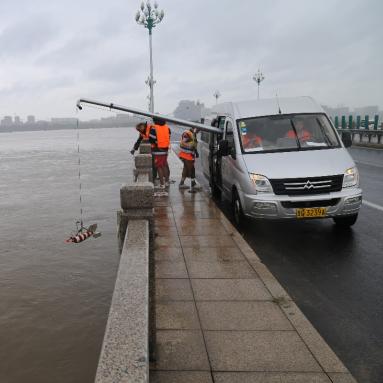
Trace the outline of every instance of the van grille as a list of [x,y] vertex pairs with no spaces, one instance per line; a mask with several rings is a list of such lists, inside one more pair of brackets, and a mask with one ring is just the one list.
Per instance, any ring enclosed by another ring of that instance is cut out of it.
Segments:
[[342,189],[343,179],[343,175],[335,175],[333,176],[302,178],[272,179],[270,181],[274,191],[275,195],[305,195],[320,194],[339,191]]
[[281,203],[284,208],[306,208],[321,207],[325,207],[334,206],[338,204],[340,200],[340,198],[332,198],[334,199],[324,200],[304,201],[282,201]]

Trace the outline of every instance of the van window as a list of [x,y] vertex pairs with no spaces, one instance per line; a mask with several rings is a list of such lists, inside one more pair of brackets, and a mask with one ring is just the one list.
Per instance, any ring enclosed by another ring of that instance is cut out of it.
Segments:
[[333,128],[328,119],[324,114],[298,114],[294,115],[282,115],[243,119],[238,121],[239,136],[244,153],[253,152],[284,151],[324,149],[340,147],[340,143]]

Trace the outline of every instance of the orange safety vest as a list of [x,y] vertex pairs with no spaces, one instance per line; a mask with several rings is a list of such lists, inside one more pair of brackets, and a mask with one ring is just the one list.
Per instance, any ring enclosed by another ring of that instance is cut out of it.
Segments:
[[[311,139],[311,133],[306,130],[304,130],[299,134],[298,132],[298,138],[304,141]],[[296,136],[295,131],[291,130],[290,129],[287,133],[286,137],[289,138],[296,138]]]
[[250,145],[254,145],[254,146],[258,145],[262,145],[262,138],[257,135],[253,136],[250,139],[248,135],[243,135],[242,138],[242,143],[245,149],[248,148],[249,148]]
[[187,160],[192,161],[195,159],[195,155],[196,143],[193,133],[190,131],[185,131],[182,135],[180,145],[180,149],[179,158]]
[[170,130],[168,126],[166,125],[154,125],[154,127],[156,131],[157,143],[157,147],[160,149],[168,149],[170,146]]
[[141,136],[143,140],[148,140],[149,138],[150,129],[150,125],[148,124],[146,124],[146,127],[144,133],[140,132],[140,136]]

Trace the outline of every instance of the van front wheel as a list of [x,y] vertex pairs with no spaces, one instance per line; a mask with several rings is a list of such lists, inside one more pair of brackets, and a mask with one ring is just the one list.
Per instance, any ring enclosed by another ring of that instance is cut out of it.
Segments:
[[235,224],[238,226],[242,226],[241,225],[244,221],[244,216],[240,199],[237,191],[235,190],[233,193],[232,203],[232,207]]
[[334,217],[333,219],[336,225],[342,227],[349,227],[355,224],[357,220],[358,216],[358,214],[353,214],[355,215],[344,216],[338,217]]

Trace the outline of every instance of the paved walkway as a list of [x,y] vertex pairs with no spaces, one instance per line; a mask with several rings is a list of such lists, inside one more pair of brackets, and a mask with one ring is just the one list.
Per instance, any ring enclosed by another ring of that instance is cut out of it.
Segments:
[[[150,377],[151,383],[330,383],[350,383],[355,381],[340,361],[304,316],[281,286],[205,192],[191,194],[186,190],[180,191],[176,184],[171,186],[169,197],[156,198],[155,216],[156,234],[155,247],[157,303],[157,362],[152,367]],[[173,179],[180,179],[181,165],[173,153],[170,159]]]

